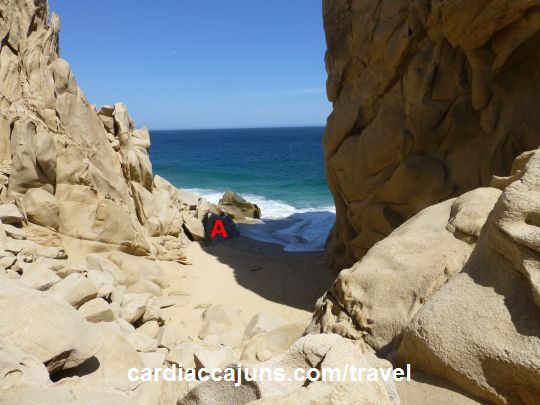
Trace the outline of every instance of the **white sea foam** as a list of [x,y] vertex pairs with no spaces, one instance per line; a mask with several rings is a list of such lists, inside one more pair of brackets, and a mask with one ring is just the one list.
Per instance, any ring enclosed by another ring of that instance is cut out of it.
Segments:
[[[242,224],[238,225],[242,235],[255,240],[283,245],[285,251],[297,252],[308,251],[320,251],[324,250],[327,237],[335,221],[335,207],[303,208],[298,209],[286,203],[273,200],[268,200],[260,196],[249,194],[241,194],[245,199],[259,206],[262,212],[263,224]],[[224,193],[205,189],[185,189],[190,192],[206,198],[210,203],[217,203]]]

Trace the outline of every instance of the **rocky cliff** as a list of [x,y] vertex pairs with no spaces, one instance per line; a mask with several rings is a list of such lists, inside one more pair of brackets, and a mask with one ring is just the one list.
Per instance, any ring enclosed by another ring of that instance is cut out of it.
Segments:
[[328,71],[327,92],[333,108],[324,137],[325,161],[329,184],[336,203],[337,221],[329,240],[328,253],[337,271],[349,266],[362,257],[372,245],[386,237],[398,226],[424,208],[478,187],[488,185],[492,175],[507,175],[514,158],[522,152],[536,148],[540,142],[539,122],[540,67],[537,56],[540,26],[539,1],[489,0],[427,0],[411,1],[325,0],[323,6],[324,20],[327,42],[326,66]]
[[170,260],[184,261],[181,249],[184,223],[197,215],[195,209],[198,200],[182,195],[167,182],[159,177],[154,178],[148,152],[150,145],[149,132],[145,129],[136,129],[123,103],[103,107],[98,111],[88,102],[75,80],[68,63],[58,56],[59,18],[53,14],[50,20],[46,1],[26,2],[7,0],[0,4],[0,36],[2,40],[0,52],[0,80],[2,84],[0,95],[0,173],[2,202],[15,202],[27,222],[41,227],[40,231],[54,234],[62,243],[70,257],[82,256],[86,253],[117,250],[130,254]]

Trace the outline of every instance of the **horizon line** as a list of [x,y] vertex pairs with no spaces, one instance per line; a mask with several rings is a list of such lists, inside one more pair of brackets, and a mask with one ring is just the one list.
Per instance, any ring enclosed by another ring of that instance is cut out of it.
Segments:
[[217,130],[234,130],[257,129],[281,129],[304,128],[324,128],[327,126],[324,124],[320,124],[318,125],[299,125],[277,126],[267,126],[255,127],[251,126],[241,127],[222,127],[200,128],[168,128],[164,129],[152,128],[148,128],[149,131],[194,131]]

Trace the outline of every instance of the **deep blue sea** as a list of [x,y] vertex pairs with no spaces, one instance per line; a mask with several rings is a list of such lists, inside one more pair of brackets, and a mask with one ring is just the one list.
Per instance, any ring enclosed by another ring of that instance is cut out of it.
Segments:
[[327,186],[323,165],[323,158],[321,142],[324,127],[302,127],[296,128],[186,130],[151,131],[151,159],[155,173],[171,181],[176,187],[196,193],[216,203],[225,191],[230,190],[238,193],[261,208],[264,224],[240,226],[241,233],[245,236],[264,241],[282,244],[287,251],[322,250],[328,233],[335,220],[333,200]]

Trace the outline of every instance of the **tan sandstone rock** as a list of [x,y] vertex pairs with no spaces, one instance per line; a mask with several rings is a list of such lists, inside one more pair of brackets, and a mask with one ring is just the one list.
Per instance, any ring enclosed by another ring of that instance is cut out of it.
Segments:
[[406,329],[398,354],[398,361],[412,363],[413,368],[449,380],[471,394],[494,403],[523,404],[534,404],[540,402],[540,301],[538,297],[540,266],[540,247],[538,214],[540,205],[538,194],[540,187],[540,152],[536,151],[530,158],[520,177],[506,188],[489,217],[473,253],[461,272],[436,293],[416,315]]
[[77,308],[86,302],[91,300],[97,297],[98,291],[95,285],[86,277],[84,275],[75,273],[76,274],[71,274],[54,285],[49,291],[56,297],[64,300],[73,306]]
[[99,333],[79,313],[66,303],[56,301],[47,293],[40,292],[26,288],[14,281],[3,280],[0,284],[0,336],[10,338],[24,352],[33,356],[44,363],[50,372],[77,366],[97,352],[101,347],[103,340]]
[[[234,386],[234,382],[219,381],[210,381],[200,384],[177,403],[184,405],[191,404],[212,403],[229,404],[246,403],[258,400],[262,403],[274,404],[311,403],[315,404],[344,403],[399,404],[399,399],[392,383],[386,384],[382,382],[354,382],[349,379],[345,378],[345,382],[339,384],[333,383],[296,381],[292,378],[286,378],[282,381],[262,381],[250,382],[243,378],[243,383],[239,386]],[[301,368],[306,370],[316,366],[345,369],[345,364],[354,364],[360,367],[391,367],[390,363],[376,358],[365,348],[360,347],[348,340],[336,335],[321,335],[308,335],[298,340],[286,353],[258,366],[273,369],[279,368],[283,369],[286,377],[292,377],[294,369]]]
[[540,84],[531,78],[540,72],[536,56],[536,35],[540,29],[537,7],[538,1],[403,0],[378,2],[362,1],[327,0],[322,3],[326,41],[327,95],[333,106],[323,140],[328,183],[336,204],[336,224],[328,244],[328,254],[336,271],[350,267],[366,253],[370,247],[390,234],[394,229],[426,207],[478,187],[490,185],[491,175],[506,176],[515,156],[540,144],[539,122],[540,108],[536,100]]
[[0,391],[14,385],[25,384],[45,384],[50,383],[49,374],[43,363],[34,357],[23,352],[9,339],[4,338],[0,338]]
[[[416,313],[439,288],[463,268],[474,246],[455,237],[447,228],[449,222],[456,230],[464,217],[472,224],[460,233],[470,232],[470,242],[474,242],[474,232],[468,230],[474,225],[480,230],[500,193],[497,189],[477,189],[455,200],[450,200],[425,209],[397,229],[388,237],[373,247],[363,259],[350,269],[342,271],[329,292],[317,304],[314,320],[307,331],[314,332],[337,333],[350,338],[362,338],[378,351],[394,351],[403,331]],[[475,204],[469,209],[471,200]]]
[[95,323],[100,322],[109,322],[115,320],[115,315],[110,306],[104,299],[100,298],[95,298],[81,305],[78,309],[79,313],[83,315],[87,321]]
[[29,221],[33,223],[58,230],[59,222],[59,205],[57,199],[49,192],[40,188],[34,188],[27,191],[27,192],[24,196],[23,205],[24,211]]

